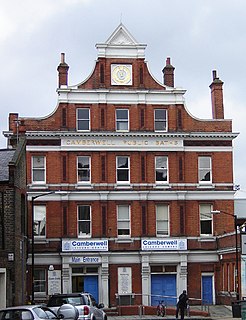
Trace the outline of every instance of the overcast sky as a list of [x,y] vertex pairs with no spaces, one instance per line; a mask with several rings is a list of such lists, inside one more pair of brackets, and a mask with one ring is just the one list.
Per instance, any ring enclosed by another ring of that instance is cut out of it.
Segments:
[[[224,100],[225,118],[233,120],[233,131],[241,134],[234,141],[234,183],[241,186],[242,192],[246,191],[246,172],[245,168],[246,154],[246,107],[245,103],[246,81],[246,0],[240,0],[84,0],[0,0],[0,90],[1,95],[0,110],[0,132],[8,130],[8,113],[13,112],[19,113],[19,117],[41,117],[50,114],[57,105],[57,67],[60,61],[60,53],[65,51],[66,61],[69,65],[69,84],[73,85],[82,81],[91,73],[97,54],[94,44],[105,42],[119,24],[123,23],[138,42],[147,44],[146,57],[151,71],[155,78],[162,81],[162,70],[165,64],[166,57],[170,56],[175,69],[175,85],[187,90],[185,95],[187,108],[195,117],[207,119],[211,117],[211,98],[209,86],[212,81],[212,70],[216,69],[220,78],[224,83]],[[6,140],[1,134],[0,141],[0,148],[6,148]]]

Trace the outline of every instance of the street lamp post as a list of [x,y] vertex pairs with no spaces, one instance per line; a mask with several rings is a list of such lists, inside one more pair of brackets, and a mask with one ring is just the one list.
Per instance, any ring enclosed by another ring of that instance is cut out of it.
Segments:
[[237,215],[233,214],[233,215],[227,212],[219,210],[213,210],[215,211],[211,211],[211,213],[216,215],[217,214],[225,214],[230,216],[234,218],[234,222],[235,236],[235,243],[236,261],[235,275],[236,289],[236,296],[238,301],[240,297],[239,290],[239,260],[238,243],[238,238],[237,221]]
[[31,197],[31,224],[32,228],[31,237],[32,242],[31,243],[31,269],[32,283],[31,300],[32,304],[34,304],[34,267],[34,230],[34,203],[35,199],[51,194],[55,193],[55,191],[53,191],[43,194],[41,194],[34,196]]

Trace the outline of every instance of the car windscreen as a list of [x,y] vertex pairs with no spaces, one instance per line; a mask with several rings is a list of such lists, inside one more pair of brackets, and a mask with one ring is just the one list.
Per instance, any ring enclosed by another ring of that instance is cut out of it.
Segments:
[[83,298],[85,297],[79,296],[77,297],[68,297],[67,299],[67,303],[74,305],[84,305],[85,303]]
[[55,297],[51,297],[47,305],[49,307],[58,307],[63,305],[64,304],[80,305],[84,305],[87,304],[83,296],[65,296],[61,297],[61,296],[56,297],[54,296]]

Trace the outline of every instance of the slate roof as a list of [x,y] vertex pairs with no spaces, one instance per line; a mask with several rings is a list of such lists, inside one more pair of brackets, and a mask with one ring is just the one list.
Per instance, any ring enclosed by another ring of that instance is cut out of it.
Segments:
[[11,149],[3,149],[1,150],[0,151],[0,182],[3,181],[8,181],[9,179],[9,166],[8,168],[9,163],[12,159],[14,155],[15,151],[14,149],[10,150]]

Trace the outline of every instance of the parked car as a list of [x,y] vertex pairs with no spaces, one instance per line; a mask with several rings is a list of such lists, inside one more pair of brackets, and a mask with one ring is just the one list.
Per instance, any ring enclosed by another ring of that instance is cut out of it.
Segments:
[[51,310],[47,307],[40,305],[24,305],[22,306],[17,306],[0,309],[0,320],[33,320],[52,319],[58,319],[56,314]]
[[79,313],[78,318],[80,320],[107,320],[107,316],[103,309],[105,304],[98,304],[94,298],[90,293],[70,293],[68,294],[55,294],[51,295],[48,301],[47,306],[53,311],[60,316],[63,314],[61,309],[58,314],[59,309],[62,305],[67,304],[73,305],[77,308]]

